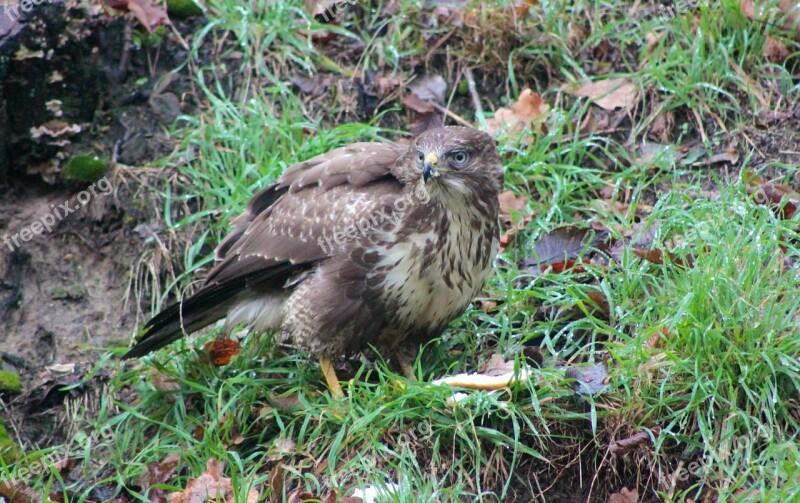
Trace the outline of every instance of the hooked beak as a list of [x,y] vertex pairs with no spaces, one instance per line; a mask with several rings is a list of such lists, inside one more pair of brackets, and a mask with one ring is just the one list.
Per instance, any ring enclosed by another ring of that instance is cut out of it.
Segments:
[[423,165],[422,174],[423,180],[426,184],[430,177],[436,178],[440,175],[437,169],[438,162],[438,158],[435,153],[430,153],[424,158]]

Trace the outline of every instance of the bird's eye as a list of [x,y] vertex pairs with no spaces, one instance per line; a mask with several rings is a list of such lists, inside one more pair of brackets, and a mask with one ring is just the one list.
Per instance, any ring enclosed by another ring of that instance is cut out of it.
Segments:
[[455,151],[451,156],[451,157],[454,162],[455,163],[459,165],[463,165],[467,160],[468,157],[465,151]]
[[418,150],[418,157],[420,161],[424,161],[424,153],[420,150]]

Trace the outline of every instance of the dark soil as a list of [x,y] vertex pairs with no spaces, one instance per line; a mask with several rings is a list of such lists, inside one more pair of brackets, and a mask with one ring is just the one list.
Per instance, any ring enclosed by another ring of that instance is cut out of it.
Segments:
[[[24,394],[12,403],[17,420],[32,408],[59,405],[52,395],[42,400],[65,364],[94,361],[106,349],[127,345],[137,326],[138,299],[129,296],[132,270],[147,246],[136,225],[151,220],[149,193],[136,176],[140,166],[163,157],[173,149],[165,131],[179,113],[190,113],[196,104],[186,101],[189,79],[185,72],[169,73],[185,63],[188,53],[176,37],[153,35],[153,43],[136,48],[130,41],[135,20],[98,9],[68,9],[65,2],[45,2],[14,20],[0,7],[0,335],[1,368],[22,374]],[[96,156],[109,166],[102,179],[66,180],[61,174],[73,155]],[[21,435],[35,446],[55,444],[62,433],[40,426],[35,415],[27,417]],[[175,28],[192,34],[201,19]],[[66,126],[64,134],[34,134],[36,128],[54,131]]]

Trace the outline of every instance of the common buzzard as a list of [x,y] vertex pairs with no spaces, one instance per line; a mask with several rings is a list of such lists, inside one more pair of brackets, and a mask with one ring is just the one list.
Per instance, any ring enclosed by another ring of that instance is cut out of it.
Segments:
[[499,243],[498,196],[503,180],[503,167],[491,136],[471,128],[447,127],[425,131],[408,146],[397,143],[354,143],[292,166],[273,184],[253,196],[244,213],[233,221],[234,229],[216,249],[217,263],[197,293],[163,310],[146,324],[144,333],[123,358],[141,356],[226,317],[225,331],[244,324],[258,332],[277,327],[320,359],[321,369],[333,394],[343,395],[330,360],[342,355],[356,353],[372,345],[389,355],[407,343],[421,344],[441,334],[447,324],[463,312],[489,276]]

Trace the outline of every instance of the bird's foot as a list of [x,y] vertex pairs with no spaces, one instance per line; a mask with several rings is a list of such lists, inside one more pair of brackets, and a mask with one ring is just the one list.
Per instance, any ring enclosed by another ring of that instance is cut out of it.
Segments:
[[409,381],[417,381],[415,374],[414,375],[412,364],[411,366],[400,351],[394,353],[398,363],[399,364],[404,375]]

